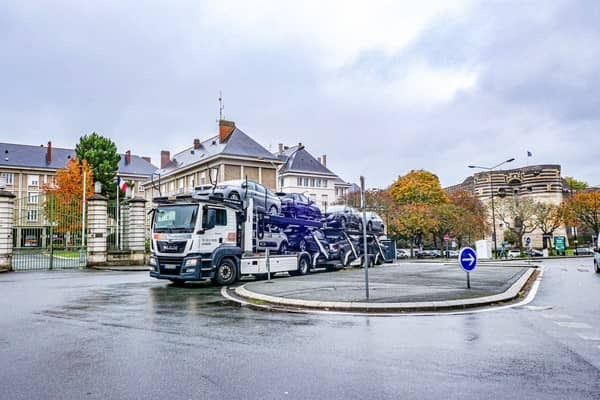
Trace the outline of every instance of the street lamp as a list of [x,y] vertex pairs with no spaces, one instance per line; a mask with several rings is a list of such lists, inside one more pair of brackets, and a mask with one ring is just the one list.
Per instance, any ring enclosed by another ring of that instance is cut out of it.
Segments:
[[498,256],[497,255],[497,249],[496,230],[495,217],[494,196],[494,192],[492,176],[492,171],[498,167],[507,163],[511,162],[515,160],[514,158],[510,158],[494,166],[490,167],[486,167],[473,165],[469,165],[468,168],[472,168],[483,169],[489,171],[489,175],[491,195],[492,218],[493,230],[494,253],[494,257]]

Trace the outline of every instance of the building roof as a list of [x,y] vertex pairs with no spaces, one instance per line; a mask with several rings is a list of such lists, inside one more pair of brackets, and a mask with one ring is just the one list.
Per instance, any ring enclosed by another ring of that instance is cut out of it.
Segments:
[[174,155],[168,166],[156,172],[164,174],[202,161],[218,155],[252,158],[260,160],[269,160],[278,163],[281,161],[253,139],[236,127],[223,143],[219,143],[219,135],[214,136],[200,143],[199,148],[196,149],[192,146]]
[[[70,159],[76,157],[74,149],[68,149],[53,147],[51,149],[51,162],[47,162],[48,146],[39,146],[5,143],[0,143],[0,167],[58,170],[65,167]],[[118,173],[125,175],[138,175],[149,176],[158,168],[149,162],[141,157],[135,155],[131,155],[131,163],[126,165],[125,160],[125,154],[121,154],[121,159],[118,165]]]
[[281,168],[279,174],[291,173],[301,173],[323,175],[327,175],[337,177],[336,175],[320,162],[315,159],[302,145],[290,147],[276,154],[277,158],[285,162]]

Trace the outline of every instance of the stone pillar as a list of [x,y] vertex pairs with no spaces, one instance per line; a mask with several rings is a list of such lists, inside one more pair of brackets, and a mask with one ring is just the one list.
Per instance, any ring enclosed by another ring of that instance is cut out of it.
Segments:
[[106,265],[107,259],[107,230],[108,214],[107,210],[108,202],[107,198],[99,194],[95,194],[88,199],[88,225],[87,248],[87,267]]
[[127,231],[128,242],[130,253],[130,264],[141,265],[145,264],[145,256],[146,251],[145,247],[146,235],[146,210],[145,206],[146,200],[141,197],[136,197],[128,201],[128,224],[124,227]]
[[0,189],[0,269],[12,270],[13,231],[14,217],[14,203],[15,195],[10,192]]
[[122,250],[129,250],[130,248],[129,230],[130,220],[129,215],[130,205],[130,201],[123,201],[120,205],[120,219],[119,223],[121,247]]

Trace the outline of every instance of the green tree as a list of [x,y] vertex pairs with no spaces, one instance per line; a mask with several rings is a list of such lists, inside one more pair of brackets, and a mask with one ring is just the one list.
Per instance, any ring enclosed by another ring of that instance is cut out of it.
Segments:
[[117,152],[117,148],[113,141],[94,132],[92,134],[81,137],[79,142],[76,146],[75,151],[76,155],[79,160],[86,160],[92,169],[96,181],[102,182],[102,194],[112,198],[116,197],[116,188],[115,177],[118,170],[118,164],[121,157]]
[[463,247],[463,242],[470,244],[477,238],[482,238],[487,228],[487,211],[486,207],[480,199],[475,195],[463,190],[456,190],[447,194],[451,203],[457,207],[458,219],[458,223],[455,225],[450,234],[457,239],[459,247]]
[[572,177],[565,177],[564,179],[567,184],[571,190],[572,191],[577,191],[584,190],[589,186],[586,182],[578,180]]

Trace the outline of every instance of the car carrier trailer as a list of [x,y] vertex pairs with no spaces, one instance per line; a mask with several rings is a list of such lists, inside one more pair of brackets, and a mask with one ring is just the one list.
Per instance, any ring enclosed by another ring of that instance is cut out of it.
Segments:
[[[178,284],[209,279],[220,285],[229,285],[245,275],[265,276],[269,273],[287,272],[292,275],[305,275],[313,268],[339,269],[352,263],[362,262],[364,256],[352,237],[359,233],[342,231],[338,233],[348,241],[342,241],[343,251],[338,251],[338,258],[332,258],[329,252],[315,236],[319,251],[312,254],[305,251],[287,251],[283,254],[271,254],[267,251],[258,251],[256,245],[264,231],[265,226],[274,225],[283,228],[294,226],[304,227],[315,235],[317,231],[325,230],[321,221],[309,220],[256,213],[251,198],[245,202],[219,197],[188,196],[154,198],[157,207],[152,210],[150,276],[159,279],[166,279]],[[376,235],[370,235],[370,242],[376,251],[368,256],[368,265],[383,262],[383,252]]]

